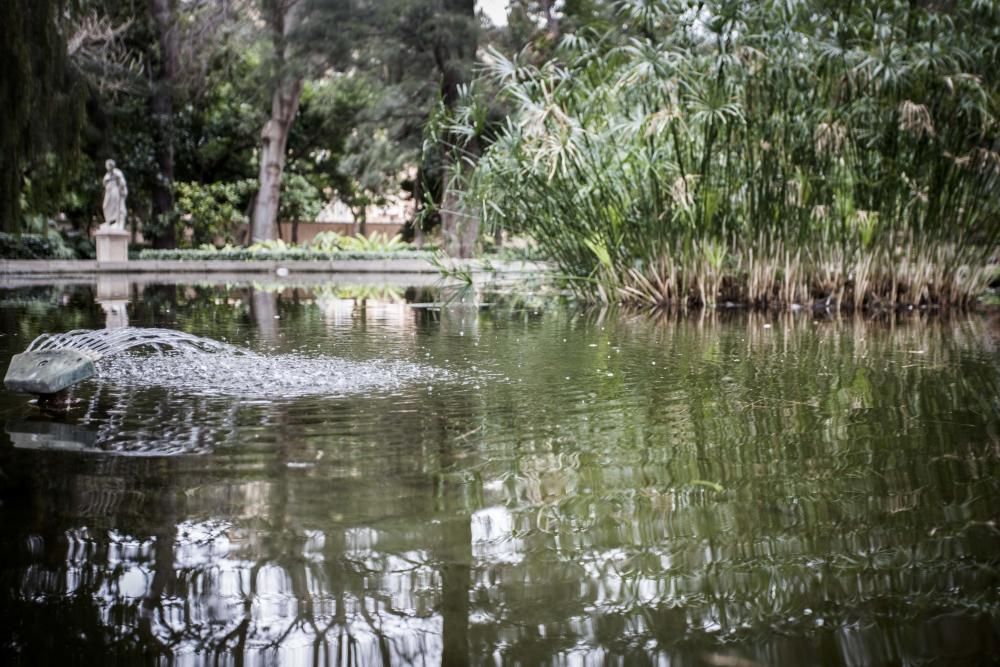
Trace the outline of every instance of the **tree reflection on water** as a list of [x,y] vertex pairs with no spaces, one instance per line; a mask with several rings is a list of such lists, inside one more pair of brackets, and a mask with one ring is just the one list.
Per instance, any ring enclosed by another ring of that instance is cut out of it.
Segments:
[[[329,660],[341,664],[409,664],[458,650],[465,660],[465,600],[468,588],[470,524],[468,513],[451,515],[448,490],[428,479],[422,494],[416,479],[404,498],[406,520],[380,525],[379,507],[360,507],[357,496],[372,493],[350,478],[365,472],[354,468],[343,478],[318,477],[314,468],[291,461],[287,448],[279,448],[269,461],[245,465],[238,453],[228,463],[246,479],[230,480],[206,469],[199,457],[147,458],[64,455],[62,460],[49,460],[4,501],[8,516],[15,501],[23,530],[19,538],[8,534],[4,542],[28,546],[5,554],[4,575],[21,572],[7,620],[17,642],[37,656],[54,657],[90,650],[95,657],[110,649],[136,655],[259,655],[297,663]],[[70,647],[41,641],[59,615],[81,630]],[[373,525],[321,515],[326,514],[367,514]],[[315,504],[318,493],[325,498],[321,514]]]
[[[367,304],[363,323],[338,320],[336,336],[386,340],[396,352],[469,372],[451,384],[409,387],[384,395],[245,402],[158,389],[127,391],[100,384],[80,390],[81,403],[64,416],[24,419],[22,406],[3,403],[12,446],[0,447],[0,647],[20,663],[135,661],[368,665],[503,663],[544,664],[865,664],[980,661],[998,653],[1000,390],[992,328],[982,319],[905,324],[895,329],[863,322],[817,323],[810,319],[598,320],[563,310],[416,312],[407,323],[373,324],[379,305]],[[254,298],[246,317],[269,313],[267,338],[276,345],[303,345],[332,336],[316,304]]]

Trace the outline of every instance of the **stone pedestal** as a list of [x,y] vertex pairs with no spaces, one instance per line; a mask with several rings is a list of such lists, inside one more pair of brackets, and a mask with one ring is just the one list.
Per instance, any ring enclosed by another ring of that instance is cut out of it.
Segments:
[[96,247],[96,255],[98,264],[128,262],[128,248],[129,232],[125,230],[111,229],[100,229],[95,233]]

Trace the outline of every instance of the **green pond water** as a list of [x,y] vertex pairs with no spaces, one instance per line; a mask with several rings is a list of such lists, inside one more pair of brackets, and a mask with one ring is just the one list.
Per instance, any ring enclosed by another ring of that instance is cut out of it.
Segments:
[[[77,386],[64,413],[44,413],[26,396],[0,393],[0,664],[577,665],[993,665],[1000,652],[1000,323],[988,315],[852,319],[717,313],[676,318],[593,313],[553,300],[485,295],[433,309],[434,290],[323,285],[297,289],[246,285],[132,285],[126,312],[130,325],[168,327],[245,346],[271,359],[266,378],[245,363],[199,384],[197,363],[137,379],[133,358],[131,381],[104,377]],[[91,284],[0,289],[0,364],[42,333],[123,323],[122,312],[103,309]],[[331,378],[315,375],[316,392],[273,385],[275,358],[320,374],[324,358],[410,370],[397,381],[384,382],[324,390]]]

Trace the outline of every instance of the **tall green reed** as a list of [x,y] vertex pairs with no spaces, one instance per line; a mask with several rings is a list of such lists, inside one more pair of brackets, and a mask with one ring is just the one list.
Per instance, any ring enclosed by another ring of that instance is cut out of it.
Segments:
[[1000,4],[986,0],[958,3],[948,12],[906,2],[853,1],[678,2],[649,0],[619,4],[623,32],[566,36],[554,59],[538,67],[491,51],[487,73],[512,109],[510,119],[480,160],[466,195],[487,222],[534,236],[583,297],[680,305],[733,299],[771,306],[817,301],[851,307],[910,304],[966,304],[990,280],[986,266],[1000,238],[1000,134],[996,64],[1000,62]]

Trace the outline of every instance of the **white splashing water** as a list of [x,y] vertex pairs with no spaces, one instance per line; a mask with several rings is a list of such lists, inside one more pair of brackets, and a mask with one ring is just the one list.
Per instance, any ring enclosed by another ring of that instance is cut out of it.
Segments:
[[172,350],[203,353],[217,352],[244,353],[248,351],[224,343],[174,330],[153,328],[123,327],[111,329],[91,330],[80,329],[58,334],[41,334],[28,346],[27,351],[50,351],[71,349],[86,355],[94,361],[132,349],[144,347],[155,351]]
[[390,391],[415,382],[445,379],[448,374],[444,371],[413,363],[398,361],[358,361],[291,354],[259,354],[246,349],[172,330],[128,327],[108,330],[78,330],[60,334],[40,336],[29,346],[28,350],[75,349],[97,361],[98,378],[121,386],[160,387],[204,395],[235,396],[266,400],[323,395],[338,395]]
[[277,399],[324,395],[342,395],[395,390],[412,383],[445,379],[448,375],[446,371],[407,362],[393,361],[352,361],[333,358],[311,357],[294,354],[263,355],[245,351],[235,354],[228,352],[198,353],[170,351],[152,355],[125,353],[105,358],[97,366],[98,378],[118,385],[167,388],[205,395],[232,396],[259,399]]

